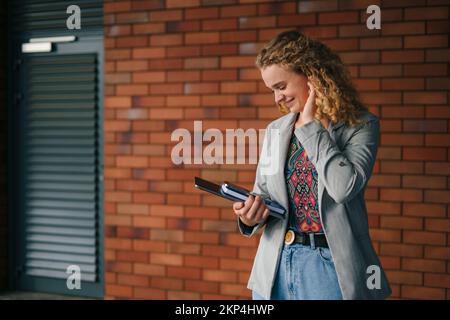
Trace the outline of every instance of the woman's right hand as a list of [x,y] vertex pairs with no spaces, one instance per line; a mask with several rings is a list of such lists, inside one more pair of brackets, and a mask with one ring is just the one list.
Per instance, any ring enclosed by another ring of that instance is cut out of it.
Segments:
[[252,227],[266,220],[269,214],[269,210],[266,206],[264,202],[262,197],[250,195],[245,202],[234,202],[233,207],[234,212],[245,225]]

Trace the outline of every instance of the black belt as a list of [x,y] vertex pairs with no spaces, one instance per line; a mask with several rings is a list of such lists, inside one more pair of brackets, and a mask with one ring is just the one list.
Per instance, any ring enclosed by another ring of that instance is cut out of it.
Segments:
[[[305,245],[310,245],[310,235],[306,233],[302,233],[300,234],[292,230],[288,230],[285,235],[285,244],[288,245],[295,243],[299,243]],[[316,247],[323,247],[328,248],[328,244],[326,238],[324,234],[314,234],[314,242]]]

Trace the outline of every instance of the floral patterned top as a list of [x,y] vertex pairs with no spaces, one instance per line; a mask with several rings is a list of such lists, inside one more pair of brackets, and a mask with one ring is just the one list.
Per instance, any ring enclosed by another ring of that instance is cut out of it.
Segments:
[[322,224],[320,218],[318,204],[318,174],[313,164],[308,158],[306,151],[294,133],[293,132],[289,147],[285,167],[285,178],[288,192],[290,216],[289,227],[297,232],[310,233],[323,233]]

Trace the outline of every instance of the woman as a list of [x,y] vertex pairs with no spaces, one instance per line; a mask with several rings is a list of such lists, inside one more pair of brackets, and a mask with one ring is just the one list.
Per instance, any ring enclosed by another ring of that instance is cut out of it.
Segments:
[[[390,295],[391,291],[384,272],[372,245],[369,235],[367,213],[364,198],[364,191],[371,174],[377,153],[379,134],[379,122],[377,117],[369,112],[360,102],[348,74],[339,57],[323,44],[311,39],[296,31],[288,31],[280,34],[261,49],[256,61],[265,85],[273,91],[276,104],[284,115],[268,125],[253,190],[257,197],[251,196],[245,203],[236,201],[233,205],[241,234],[251,236],[264,227],[248,285],[254,299],[383,299]],[[283,220],[272,217],[264,204],[263,198],[274,200],[289,209],[289,217]],[[275,174],[265,174],[261,164],[275,143],[279,148],[280,152],[271,156],[280,165]]]

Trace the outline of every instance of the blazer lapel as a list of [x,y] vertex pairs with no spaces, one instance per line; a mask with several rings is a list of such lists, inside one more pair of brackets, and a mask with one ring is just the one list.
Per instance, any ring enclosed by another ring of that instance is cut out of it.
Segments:
[[279,162],[278,170],[277,171],[273,178],[274,189],[280,202],[287,211],[289,205],[288,201],[288,197],[285,179],[284,170],[289,144],[292,134],[293,127],[295,122],[297,113],[291,113],[285,116],[285,121],[280,123],[279,132],[279,140],[280,145],[278,158]]

